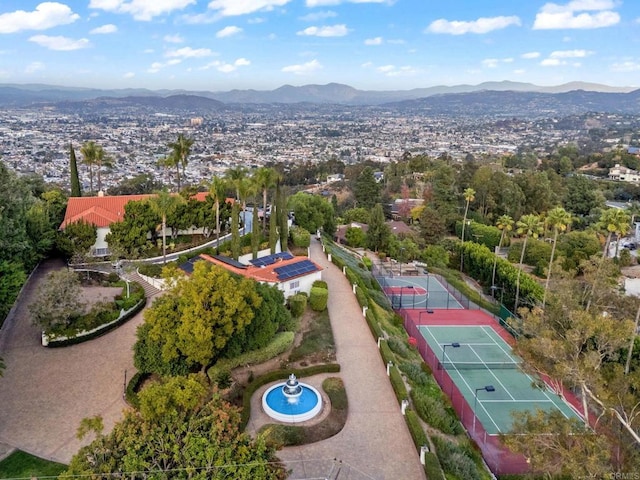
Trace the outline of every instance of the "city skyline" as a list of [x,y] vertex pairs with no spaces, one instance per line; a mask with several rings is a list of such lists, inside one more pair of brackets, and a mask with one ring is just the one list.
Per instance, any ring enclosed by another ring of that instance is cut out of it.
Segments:
[[423,0],[139,0],[36,1],[12,0],[0,4],[0,83],[43,83],[77,87],[175,89],[220,91],[243,89],[269,90],[285,84],[297,85],[343,83],[359,89],[392,90],[504,80],[550,85],[581,81],[617,86],[640,86],[640,3],[629,0],[577,0],[554,3],[541,1],[526,2],[457,0],[430,3]]

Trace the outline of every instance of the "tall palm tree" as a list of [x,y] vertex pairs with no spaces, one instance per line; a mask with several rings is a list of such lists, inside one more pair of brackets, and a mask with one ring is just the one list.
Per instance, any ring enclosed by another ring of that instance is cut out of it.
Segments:
[[543,232],[544,226],[539,216],[531,214],[521,216],[521,219],[516,223],[518,235],[524,235],[524,240],[521,253],[516,285],[516,293],[514,305],[514,312],[517,313],[517,311],[519,300],[520,280],[522,271],[522,266],[526,249],[527,242],[530,237],[537,238]]
[[263,230],[266,234],[266,221],[267,199],[267,194],[269,189],[275,186],[276,182],[280,176],[278,172],[272,168],[262,167],[255,172],[253,176],[259,188],[262,188],[263,211],[262,226]]
[[185,136],[184,134],[180,133],[176,141],[168,144],[168,147],[172,149],[172,154],[167,159],[171,165],[176,167],[178,192],[181,190],[180,174],[180,168],[182,168],[183,173],[188,164],[188,160],[194,140]]
[[[622,209],[611,208],[603,211],[597,224],[600,229],[606,231],[607,235],[604,246],[601,258],[598,264],[585,309],[588,312],[592,303],[593,295],[596,289],[599,277],[601,267],[608,253],[612,236],[615,233],[619,239],[626,234],[630,228],[630,216]],[[619,241],[616,245],[616,257],[618,248]]]
[[92,195],[93,193],[93,167],[96,163],[97,148],[99,148],[94,141],[88,141],[83,144],[80,151],[83,157],[83,163],[88,166],[89,170],[90,180],[90,189]]
[[247,175],[247,170],[243,167],[235,167],[227,170],[225,175],[226,177],[234,188],[236,193],[236,200],[240,200],[240,184]]
[[[510,235],[510,233],[513,229],[514,221],[509,215],[503,215],[498,218],[496,224],[497,228],[501,230],[501,235],[498,247],[498,251],[502,248],[503,242],[506,235]],[[498,255],[496,254],[494,258],[494,262],[492,276],[492,282],[491,286],[495,288],[495,279],[497,263]]]
[[[462,233],[461,238],[462,244],[465,240],[465,229],[467,216],[470,202],[475,199],[475,193],[476,193],[474,189],[469,187],[464,190],[463,195],[465,202],[465,208],[462,226]],[[461,244],[461,249],[460,253],[461,257],[460,266],[460,273],[463,269],[463,265],[464,253]]]
[[166,221],[168,216],[174,213],[179,204],[184,202],[184,199],[178,195],[172,195],[166,189],[160,190],[155,197],[148,198],[149,204],[154,212],[161,217],[162,225],[162,239],[163,261],[166,265]]
[[222,201],[223,203],[226,197],[227,182],[223,178],[217,177],[213,177],[209,187],[209,194],[212,198],[214,202],[214,206],[216,214],[216,246],[219,247],[220,233],[220,206]]
[[571,214],[561,207],[556,207],[548,212],[547,219],[547,224],[553,229],[554,235],[552,248],[543,297],[542,308],[544,310],[546,303],[546,298],[549,286],[551,276],[551,272],[555,254],[559,234],[566,231],[570,225],[572,220]]
[[257,190],[256,186],[251,177],[245,177],[238,182],[236,187],[239,197],[241,207],[243,223],[243,233],[246,233],[246,205],[247,199],[253,195]]
[[112,166],[111,158],[105,154],[103,147],[99,145],[96,145],[95,152],[95,164],[97,168],[97,173],[98,191],[102,191],[101,174],[101,169],[103,166],[108,167]]

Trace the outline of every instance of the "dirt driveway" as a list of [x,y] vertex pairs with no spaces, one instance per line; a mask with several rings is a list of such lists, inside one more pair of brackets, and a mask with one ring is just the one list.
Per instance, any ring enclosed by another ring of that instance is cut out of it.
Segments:
[[[74,436],[82,418],[102,415],[107,432],[121,417],[126,405],[123,399],[125,371],[128,379],[134,374],[132,347],[135,342],[135,329],[142,321],[141,314],[117,329],[95,340],[70,347],[52,349],[41,347],[40,331],[30,323],[28,307],[48,272],[65,267],[61,261],[47,261],[38,268],[27,287],[13,319],[5,323],[0,333],[0,354],[4,359],[7,368],[0,380],[0,442],[50,460],[67,463],[83,444],[89,443],[90,438],[81,442]],[[106,292],[96,288],[96,295],[104,296]]]

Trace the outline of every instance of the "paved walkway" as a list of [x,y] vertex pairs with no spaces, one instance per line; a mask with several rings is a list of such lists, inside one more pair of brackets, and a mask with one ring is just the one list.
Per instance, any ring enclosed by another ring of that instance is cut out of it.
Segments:
[[[278,452],[278,456],[287,463],[287,467],[293,470],[291,478],[323,478],[328,472],[327,467],[333,467],[332,476],[341,471],[339,476],[329,478],[391,480],[406,479],[417,480],[426,478],[417,453],[386,373],[386,369],[379,354],[376,342],[372,336],[348,280],[337,267],[328,261],[319,242],[313,238],[311,248],[311,259],[324,268],[322,275],[329,286],[329,310],[336,346],[337,361],[341,364],[340,376],[345,383],[349,404],[349,415],[344,429],[337,435],[329,439],[310,445],[286,448]],[[338,459],[332,465],[331,459]]]
[[74,346],[55,349],[42,347],[39,329],[31,324],[28,308],[44,278],[51,271],[65,266],[61,261],[47,261],[40,265],[27,286],[15,315],[0,331],[0,354],[4,359],[6,366],[4,377],[0,377],[0,444],[4,444],[4,448],[13,447],[50,460],[67,463],[80,447],[92,439],[87,437],[82,443],[74,437],[82,418],[102,415],[107,432],[122,418],[122,412],[126,407],[123,396],[125,370],[130,376],[134,373],[132,347],[135,342],[135,329],[143,320],[141,313],[119,328],[97,339]]

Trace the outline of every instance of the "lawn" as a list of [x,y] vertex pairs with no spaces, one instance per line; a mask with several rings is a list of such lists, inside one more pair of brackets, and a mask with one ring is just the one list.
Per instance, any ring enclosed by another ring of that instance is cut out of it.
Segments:
[[15,478],[26,478],[37,477],[41,479],[49,477],[55,478],[66,469],[65,465],[59,463],[48,461],[18,450],[0,462],[0,479]]

